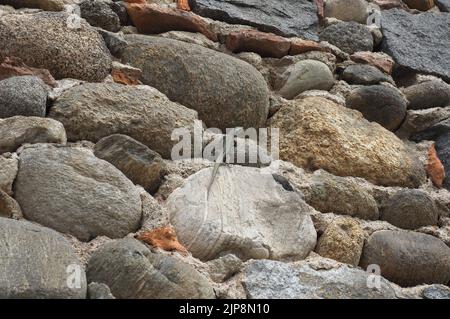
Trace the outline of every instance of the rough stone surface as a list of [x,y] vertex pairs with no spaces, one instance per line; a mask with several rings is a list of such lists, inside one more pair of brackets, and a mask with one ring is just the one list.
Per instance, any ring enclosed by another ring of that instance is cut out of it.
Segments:
[[132,181],[136,184],[141,186],[151,192],[155,192],[159,186],[161,181],[163,164],[161,156],[157,153],[153,151],[143,144],[126,135],[115,134],[104,138],[97,142],[94,149],[95,156],[108,161],[120,170]]
[[55,80],[48,70],[46,69],[33,68],[26,65],[20,58],[14,57],[6,57],[0,65],[0,81],[10,77],[18,76],[31,75],[39,77],[44,83],[54,88],[57,84]]
[[433,199],[424,192],[419,190],[403,190],[398,192],[388,199],[388,200],[383,206],[381,214],[381,219],[401,228],[414,230],[424,226],[437,225],[438,217],[438,211],[434,202]]
[[192,10],[199,15],[233,24],[241,24],[255,27],[264,32],[270,32],[284,36],[296,36],[312,40],[317,40],[317,36],[318,20],[316,7],[314,3],[304,0],[282,0],[278,1],[264,0],[194,0],[192,3]]
[[18,219],[22,217],[22,213],[19,204],[11,197],[2,190],[0,188],[0,217],[2,217]]
[[170,157],[172,146],[176,144],[171,138],[173,130],[180,127],[189,129],[194,125],[194,121],[197,117],[196,112],[171,101],[157,90],[147,86],[128,86],[112,83],[89,83],[76,86],[64,92],[56,101],[50,111],[49,116],[63,123],[69,140],[75,141],[84,139],[96,142],[102,138],[116,133],[127,135],[146,145],[166,158]]
[[403,286],[414,286],[422,284],[447,284],[450,279],[450,248],[444,244],[441,240],[429,235],[405,231],[394,231],[384,230],[373,233],[366,242],[363,252],[360,265],[364,268],[372,264],[379,264],[381,271],[381,275],[391,281]]
[[342,74],[341,78],[348,83],[351,84],[367,85],[378,84],[381,82],[386,82],[393,83],[392,78],[381,71],[377,68],[373,66],[365,64],[356,64],[347,66]]
[[12,195],[12,186],[17,174],[18,170],[18,161],[17,156],[12,156],[9,154],[0,155],[0,189],[7,193],[8,195]]
[[368,8],[368,3],[364,0],[325,0],[324,3],[324,13],[325,17],[332,17],[338,19],[342,21],[353,21],[361,23],[366,24],[369,11]]
[[326,41],[336,46],[348,54],[352,54],[359,51],[373,51],[373,39],[372,35],[370,31],[366,26],[359,24],[355,22],[338,22],[340,23],[333,24],[325,28],[320,35],[320,41]]
[[125,299],[165,299],[169,298],[188,299],[206,298],[210,299],[215,297],[213,289],[207,279],[190,265],[173,256],[151,252],[145,245],[134,239],[121,239],[102,245],[92,256],[87,267],[87,274],[88,280],[106,284],[110,287],[111,292],[116,298]]
[[433,126],[446,119],[450,118],[450,106],[443,108],[434,108],[419,110],[408,110],[407,115],[404,121],[399,129],[395,133],[398,137],[406,139],[415,134],[425,130]]
[[112,295],[108,286],[104,284],[93,282],[91,282],[88,286],[88,299],[114,299],[116,298]]
[[424,299],[450,299],[450,288],[446,286],[442,285],[431,285],[423,290],[422,295]]
[[239,258],[232,254],[229,254],[210,261],[206,263],[209,267],[209,273],[212,280],[220,283],[225,281],[240,271],[243,263]]
[[130,35],[125,38],[130,44],[124,52],[123,57],[124,61],[143,70],[142,82],[146,84],[155,87],[171,99],[197,111],[200,119],[204,121],[207,126],[223,129],[237,127],[253,127],[258,128],[264,125],[267,117],[269,106],[269,94],[265,80],[259,72],[247,63],[224,54],[220,53],[195,45],[174,40],[155,37],[138,35]]
[[291,46],[291,43],[285,38],[269,33],[252,30],[243,30],[245,31],[232,32],[227,36],[226,47],[234,53],[247,52],[254,52],[263,57],[269,57],[280,58],[288,54]]
[[377,68],[387,74],[391,74],[394,64],[394,62],[391,57],[383,53],[378,52],[360,51],[361,52],[356,52],[350,56],[351,60],[357,63],[363,63],[371,65]]
[[17,77],[13,77],[0,81],[0,118],[12,117],[17,115],[30,116],[35,116],[44,117],[46,111],[47,93],[47,89],[43,81],[37,77],[33,76],[19,76]]
[[69,29],[67,22],[70,18],[67,13],[41,12],[43,13],[17,15],[13,14],[0,17],[0,54],[2,60],[8,56],[20,57],[28,66],[48,69],[56,79],[67,78],[73,78],[95,82],[102,81],[109,73],[111,58],[102,38],[87,22],[80,20],[80,29]]
[[[209,192],[207,191],[213,169],[207,168],[189,177],[183,186],[174,191],[167,200],[171,222],[175,228],[180,242],[197,258],[207,261],[228,253],[234,254],[242,260],[267,258],[274,259],[301,259],[306,257],[316,244],[316,233],[308,213],[314,210],[304,202],[299,194],[294,192],[285,190],[282,185],[278,184],[270,173],[265,174],[258,169],[236,166],[219,168]],[[257,192],[251,190],[257,185]]]
[[442,163],[439,158],[434,144],[432,144],[428,150],[428,156],[427,161],[425,166],[426,168],[427,175],[435,186],[438,188],[442,188],[444,183],[445,175],[445,169]]
[[370,288],[367,285],[369,274],[359,269],[353,268],[343,265],[338,265],[336,268],[328,267],[321,269],[307,263],[298,265],[287,264],[275,261],[263,260],[257,260],[250,263],[244,271],[242,282],[248,298],[253,299],[368,299],[391,299],[396,298],[395,291],[392,284],[381,277],[381,290]]
[[207,23],[200,17],[190,12],[171,8],[165,8],[158,5],[150,4],[127,4],[127,11],[132,22],[137,28],[140,33],[152,34],[156,34],[174,30],[183,31],[198,32],[203,34],[209,39],[213,41],[217,41],[217,35],[212,31]]
[[337,220],[327,227],[325,231],[319,239],[315,251],[323,257],[333,259],[340,262],[357,266],[359,263],[364,243],[364,233],[360,226],[354,220],[342,218]]
[[448,68],[448,62],[450,59],[450,14],[428,13],[430,12],[415,15],[407,13],[406,11],[398,9],[383,11],[381,20],[384,39],[381,47],[383,51],[392,56],[398,65],[412,71],[436,75],[450,81],[450,68]]
[[[83,269],[68,241],[55,231],[24,221],[18,221],[4,218],[0,218],[0,264],[0,298],[55,298],[59,299],[86,298],[86,277]],[[68,288],[68,269],[72,272],[80,275],[80,279],[78,288]]]
[[334,85],[334,77],[327,65],[319,61],[313,60],[303,60],[289,67],[281,76],[278,93],[285,98],[292,99],[303,92],[309,90],[328,90]]
[[60,11],[64,10],[64,0],[0,0],[0,4],[4,5],[8,5],[12,6],[16,8],[23,8],[25,7],[30,8],[34,8],[43,10],[48,11]]
[[105,161],[96,158],[90,150],[74,147],[60,147],[40,145],[23,149],[20,155],[20,162],[18,175],[15,184],[15,197],[21,207],[26,218],[64,233],[72,234],[81,240],[87,241],[103,234],[111,238],[123,237],[139,228],[142,215],[142,210],[139,192],[129,180],[118,170],[113,166]]
[[398,89],[392,87],[381,85],[375,85],[371,86],[364,86],[354,89],[346,98],[346,106],[353,109],[360,111],[367,120],[369,121],[378,123],[387,129],[393,131],[399,128],[406,116],[407,102]]
[[402,90],[409,102],[408,107],[410,109],[423,109],[439,107],[443,107],[450,106],[450,85],[442,81],[432,81],[434,80],[424,82],[414,85],[408,87]]
[[280,158],[289,161],[298,166],[308,168],[322,168],[336,175],[362,177],[376,184],[395,186],[408,186],[417,187],[425,180],[425,172],[419,160],[409,152],[405,145],[396,136],[375,123],[370,123],[362,117],[360,113],[343,107],[323,98],[307,98],[300,100],[292,101],[282,106],[280,110],[270,119],[269,126],[280,128]]
[[15,116],[4,119],[0,119],[0,153],[11,152],[15,151],[19,147],[24,144],[45,143],[52,143],[65,144],[67,140],[65,130],[62,124],[56,120],[44,118],[34,117]]
[[120,30],[121,25],[119,17],[113,10],[111,7],[112,6],[112,2],[101,0],[83,0],[80,5],[80,9],[81,17],[85,19],[90,25],[104,29],[112,32],[116,32]]

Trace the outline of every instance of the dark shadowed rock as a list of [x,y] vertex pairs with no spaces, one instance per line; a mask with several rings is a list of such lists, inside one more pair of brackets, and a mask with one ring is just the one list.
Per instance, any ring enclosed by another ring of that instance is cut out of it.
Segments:
[[450,248],[440,240],[430,235],[406,231],[398,231],[382,230],[372,234],[366,242],[360,264],[365,269],[372,264],[376,264],[380,266],[382,276],[391,281],[403,286],[414,286],[424,284],[447,284],[450,279]]
[[348,54],[352,54],[359,51],[373,51],[373,38],[371,33],[369,29],[364,25],[354,22],[341,22],[329,26],[324,29],[320,35],[320,41],[326,41],[336,46]]
[[142,35],[127,35],[126,39],[129,45],[124,51],[122,58],[124,62],[139,68],[143,71],[142,82],[155,88],[166,94],[169,99],[197,111],[200,119],[204,121],[208,127],[214,127],[222,129],[237,127],[253,127],[258,128],[264,125],[267,118],[269,103],[269,96],[266,82],[262,76],[257,70],[247,63],[227,55],[196,45],[174,40]]
[[411,14],[399,9],[390,9],[392,10],[383,11],[381,20],[384,39],[381,47],[383,51],[392,56],[397,64],[401,67],[417,72],[421,72],[436,75],[450,81],[450,69],[447,64],[450,59],[450,14],[433,13]]
[[8,195],[12,195],[12,186],[17,174],[18,170],[18,161],[17,157],[14,157],[9,154],[0,155],[0,189],[7,193]]
[[142,213],[141,201],[139,192],[132,183],[118,170],[110,164],[95,157],[90,150],[76,147],[61,147],[42,144],[26,148],[20,153],[20,162],[18,175],[15,184],[15,197],[19,203],[26,218],[57,230],[63,233],[69,233],[84,241],[103,235],[113,238],[124,237],[129,233],[136,231],[140,224]]
[[14,151],[23,144],[46,143],[54,143],[65,144],[67,140],[65,130],[61,123],[53,119],[33,117],[15,116],[4,119],[0,119],[0,153],[8,152],[12,152]]
[[401,124],[406,115],[407,102],[398,90],[394,88],[382,85],[374,85],[372,86],[363,86],[355,89],[347,96],[346,101],[347,107],[360,111],[366,119],[372,122],[377,122],[387,129],[392,131],[398,128]]
[[22,213],[19,205],[15,200],[2,190],[0,188],[0,217],[13,218],[15,219],[22,218]]
[[297,36],[312,40],[317,40],[318,19],[315,3],[304,0],[280,0],[276,1],[266,0],[192,0],[191,3],[192,10],[199,15],[233,24],[240,24],[249,25],[258,28],[260,31],[269,32],[285,36]]
[[110,289],[109,288],[106,284],[101,283],[91,282],[88,286],[88,299],[115,299],[115,298],[111,293]]
[[118,32],[121,26],[120,20],[117,14],[113,11],[112,6],[113,1],[95,0],[84,0],[80,5],[81,17],[85,19],[90,25],[104,29],[113,32]]
[[80,28],[71,28],[70,18],[67,13],[41,12],[42,13],[16,15],[16,14],[5,15],[0,18],[0,56],[2,60],[7,56],[13,56],[21,58],[28,66],[48,69],[56,79],[67,78],[73,78],[96,82],[101,81],[109,74],[111,58],[102,38],[86,21],[80,19]]
[[199,298],[206,299],[215,298],[213,289],[207,279],[190,265],[173,256],[160,253],[153,253],[143,244],[136,240],[128,238],[111,242],[102,246],[92,255],[87,267],[87,280],[107,284],[115,297],[122,299],[174,299]]
[[393,225],[405,229],[410,229],[412,230],[417,229],[423,226],[437,225],[438,219],[438,211],[433,199],[424,192],[419,190],[407,189],[398,192],[389,198],[383,206],[381,213],[381,219],[387,221]]
[[348,83],[351,84],[367,85],[378,84],[381,82],[388,82],[393,83],[393,79],[375,67],[367,64],[355,64],[347,67],[343,72],[341,78]]
[[450,0],[435,0],[436,4],[439,8],[441,11],[446,12],[450,12]]
[[[1,271],[0,282],[0,298],[35,298],[39,299],[46,298],[86,298],[86,278],[85,273],[73,249],[65,238],[55,231],[24,221],[18,221],[4,218],[0,218],[0,267]],[[69,280],[72,273],[75,280]],[[74,277],[79,274],[79,281]],[[73,288],[68,287],[71,282]]]
[[8,5],[12,6],[16,8],[32,8],[41,9],[47,11],[60,11],[64,10],[64,0],[0,0],[0,4],[4,5]]
[[402,90],[409,102],[408,107],[410,109],[425,109],[429,108],[450,106],[450,86],[443,81],[438,81],[432,80],[413,85],[406,88]]
[[136,184],[143,186],[147,190],[151,192],[155,192],[159,186],[161,181],[163,161],[161,157],[158,153],[153,151],[143,144],[126,135],[116,134],[101,139],[95,146],[94,153],[96,156],[109,162],[120,170],[132,181]]
[[48,92],[45,83],[39,78],[35,76],[19,76],[17,77],[13,77],[0,81],[0,118],[5,118],[18,115],[29,116],[35,116],[44,117],[46,112],[47,94]]
[[69,140],[77,141],[85,139],[96,143],[102,138],[116,133],[127,135],[139,141],[160,154],[165,158],[170,158],[172,147],[176,142],[171,139],[172,131],[177,128],[192,128],[197,117],[196,112],[176,103],[170,101],[164,94],[153,88],[146,86],[131,86],[112,83],[88,83],[71,88],[64,92],[56,101],[50,111],[49,116],[63,123]]

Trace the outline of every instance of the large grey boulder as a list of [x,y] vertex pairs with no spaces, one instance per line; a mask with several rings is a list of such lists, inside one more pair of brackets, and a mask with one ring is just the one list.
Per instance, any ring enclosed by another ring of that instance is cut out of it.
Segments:
[[[16,14],[5,15],[0,18],[0,55],[1,60],[8,56],[20,57],[26,65],[48,69],[55,78],[73,78],[95,82],[101,81],[109,74],[111,60],[110,54],[100,34],[95,31],[85,20],[71,21],[72,17],[64,12],[39,12],[41,13],[16,15]],[[79,21],[79,28],[75,25]]]
[[56,120],[45,118],[33,117],[15,116],[4,119],[0,119],[0,153],[8,152],[12,152],[22,145],[27,143],[31,144],[38,143],[56,143],[65,144],[67,140],[65,130],[62,124]]
[[95,157],[90,150],[77,147],[61,147],[42,144],[26,148],[20,154],[19,170],[15,184],[15,197],[22,209],[25,218],[62,232],[72,234],[81,240],[86,241],[102,235],[112,238],[124,237],[129,233],[137,230],[140,224],[142,213],[141,201],[139,192],[132,183],[122,173],[109,163]]
[[114,83],[87,83],[72,88],[64,92],[56,101],[50,111],[49,116],[63,123],[69,140],[76,141],[85,139],[96,143],[102,138],[117,133],[127,135],[146,145],[166,158],[170,158],[172,148],[176,143],[171,138],[174,129],[179,128],[192,129],[197,116],[196,112],[176,103],[172,102],[164,95],[156,89],[146,86],[127,86]]
[[332,267],[316,267],[313,263],[305,262],[298,265],[266,260],[257,260],[249,263],[244,271],[242,284],[249,299],[389,299],[396,298],[394,287],[390,282],[380,277],[380,288],[372,288],[367,284],[371,282],[370,274],[364,271],[356,268],[352,268],[342,264]]
[[129,238],[110,242],[100,247],[92,256],[88,263],[87,270],[87,275],[89,282],[95,282],[107,284],[115,297],[122,299],[195,299],[208,299],[215,298],[213,289],[206,277],[198,272],[189,264],[181,260],[177,257],[161,253],[151,252],[145,245],[134,239]]
[[267,85],[263,77],[255,68],[243,61],[227,55],[196,45],[170,39],[141,35],[129,35],[125,37],[129,44],[122,54],[122,60],[129,64],[139,68],[143,71],[142,82],[155,88],[167,95],[170,100],[178,102],[185,106],[198,111],[199,118],[205,122],[207,126],[223,129],[237,127],[262,127],[267,119],[269,104],[269,95]]
[[65,238],[53,230],[24,221],[18,221],[4,218],[0,218],[0,298],[59,298],[86,298],[86,278],[84,270],[73,249]]
[[45,83],[37,77],[33,76],[20,76],[18,77],[12,77],[0,81],[0,118],[5,118],[18,115],[27,116],[33,116],[44,117],[46,112],[47,94],[48,92]]
[[284,36],[296,36],[312,40],[317,40],[318,19],[317,14],[317,10],[313,2],[305,0],[280,0],[276,1],[266,0],[196,0],[191,1],[193,11],[199,15],[233,24],[240,24],[253,26],[264,32],[270,32]]
[[256,168],[236,166],[219,168],[208,194],[208,187],[214,168],[206,168],[191,176],[185,181],[185,185],[173,191],[167,200],[171,223],[177,231],[178,240],[197,258],[207,261],[226,254],[234,254],[242,260],[253,259],[303,259],[309,254],[316,244],[316,233],[309,215],[314,210],[304,202],[298,193],[287,190],[275,180],[271,174]]
[[414,286],[424,284],[447,284],[450,280],[450,248],[442,241],[430,235],[406,231],[398,231],[382,230],[372,234],[366,242],[360,264],[364,268],[370,265],[375,264],[379,265],[383,277],[402,286]]
[[450,80],[450,69],[447,64],[450,59],[450,14],[434,13],[429,12],[418,14],[412,14],[400,9],[390,9],[392,10],[383,11],[381,21],[384,38],[381,47],[383,51],[393,57],[397,65],[406,69],[416,72],[431,74]]

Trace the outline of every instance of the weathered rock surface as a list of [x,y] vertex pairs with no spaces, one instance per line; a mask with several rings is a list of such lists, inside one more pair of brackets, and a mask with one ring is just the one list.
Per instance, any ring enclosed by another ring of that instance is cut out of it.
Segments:
[[7,157],[4,153],[4,155],[0,155],[0,189],[7,193],[7,194],[12,195],[12,186],[17,174],[18,170],[18,161],[17,156],[10,156],[10,153]]
[[93,282],[91,282],[88,286],[88,299],[114,299],[116,298],[112,295],[108,286],[104,284]]
[[28,66],[48,69],[55,78],[73,78],[95,82],[102,81],[109,73],[111,58],[102,38],[88,23],[81,20],[79,29],[71,28],[67,22],[70,16],[66,13],[41,12],[43,13],[17,15],[13,14],[0,17],[0,54],[2,60],[8,56],[20,57]]
[[337,220],[327,227],[325,231],[319,239],[315,251],[323,257],[333,259],[340,262],[357,266],[359,263],[364,243],[364,234],[362,229],[354,220],[343,218]]
[[378,52],[360,51],[361,52],[356,52],[350,56],[350,59],[357,63],[363,63],[371,65],[376,67],[380,70],[387,74],[391,74],[394,64],[394,62],[390,56],[386,54]]
[[[66,239],[53,230],[24,221],[18,221],[4,218],[0,218],[0,264],[0,298],[55,298],[59,299],[86,298],[86,278],[85,273],[72,248]],[[69,275],[74,275],[73,281]],[[69,283],[73,285],[71,289]]]
[[434,202],[433,199],[424,192],[419,190],[402,190],[390,197],[386,203],[384,203],[381,215],[381,219],[401,228],[414,230],[424,226],[437,225],[438,219],[438,211]]
[[43,145],[39,145],[32,147],[26,148],[21,152],[19,170],[15,184],[15,197],[21,207],[26,218],[64,233],[69,233],[84,241],[103,235],[113,238],[124,237],[129,233],[136,231],[140,224],[142,214],[141,199],[138,191],[130,181],[118,170],[110,164],[95,157],[90,150],[74,147],[59,147]]
[[326,99],[320,98],[307,98],[286,103],[269,121],[270,127],[276,127],[280,129],[280,158],[289,161],[298,166],[308,168],[322,168],[336,175],[362,177],[376,184],[394,186],[409,186],[416,187],[424,181],[425,171],[416,157],[409,153],[406,147],[396,136],[375,123],[370,123],[362,117],[360,113],[338,105]]
[[450,289],[448,286],[440,285],[431,285],[423,290],[422,294],[424,299],[450,299]]
[[89,83],[76,86],[64,92],[56,101],[50,111],[49,116],[63,123],[69,140],[75,141],[84,139],[96,142],[102,138],[116,133],[127,135],[146,145],[166,158],[170,157],[172,146],[176,144],[171,138],[173,130],[180,127],[189,129],[194,125],[194,121],[197,117],[196,112],[171,101],[164,95],[155,89],[147,86],[128,86],[112,83]]
[[65,144],[67,140],[65,130],[62,124],[56,120],[44,118],[34,117],[15,116],[4,119],[0,119],[0,153],[10,152],[14,151],[23,144],[46,143],[52,143]]
[[313,60],[303,60],[289,67],[281,76],[280,85],[278,93],[285,98],[292,99],[301,93],[308,90],[328,90],[334,85],[334,77],[327,65],[319,61]]
[[161,156],[157,153],[153,151],[143,144],[126,135],[119,134],[115,134],[104,138],[97,142],[94,149],[94,153],[97,157],[107,161],[112,164],[120,170],[132,181],[136,184],[140,185],[151,192],[155,192],[159,186],[161,181],[163,164]]
[[325,17],[332,17],[338,19],[342,21],[353,21],[361,23],[366,24],[369,11],[368,8],[368,3],[364,0],[326,0],[324,3],[324,13]]
[[[316,242],[316,233],[308,213],[314,210],[304,202],[299,194],[285,189],[277,183],[270,173],[265,174],[258,169],[236,166],[220,167],[208,194],[208,187],[213,169],[205,169],[189,177],[183,186],[175,190],[169,197],[167,201],[171,222],[175,228],[180,242],[197,258],[208,261],[225,254],[233,254],[243,260],[268,258],[273,259],[304,259],[314,247]],[[251,191],[258,184],[258,192]]]
[[450,59],[450,14],[426,13],[414,15],[399,9],[393,9],[391,10],[383,11],[381,20],[384,39],[382,43],[382,50],[393,57],[396,62],[399,66],[415,72],[419,72],[436,75],[450,81],[450,68],[447,66]]
[[396,298],[395,291],[392,284],[381,277],[381,289],[369,288],[367,283],[370,279],[369,274],[359,269],[349,267],[344,265],[340,265],[334,268],[328,267],[320,268],[308,263],[303,263],[299,265],[287,264],[275,261],[263,260],[257,260],[250,263],[244,271],[242,284],[249,299],[355,299],[391,299]]
[[365,64],[356,64],[347,66],[342,74],[341,78],[348,83],[351,84],[367,85],[378,84],[381,82],[386,82],[393,83],[392,78],[381,71],[377,68],[373,66]]
[[25,8],[23,7],[41,9],[47,11],[60,11],[64,10],[64,0],[0,0],[0,4],[14,6],[12,7],[19,8]]
[[336,46],[348,54],[352,54],[359,51],[373,51],[373,38],[371,33],[369,29],[364,25],[354,22],[338,22],[340,23],[333,24],[325,28],[320,35],[320,41],[326,41]]
[[280,58],[288,54],[290,50],[291,44],[286,38],[269,33],[252,30],[244,30],[242,31],[232,32],[227,36],[226,43],[226,47],[234,53],[247,52],[254,52],[263,57],[271,57]]
[[401,126],[395,133],[398,137],[407,139],[412,135],[420,132],[432,127],[440,122],[450,118],[450,106],[442,108],[435,108],[416,110],[408,110],[406,117],[404,121]]
[[381,269],[381,275],[391,281],[403,286],[413,286],[423,284],[447,284],[450,279],[450,248],[444,244],[441,240],[429,235],[405,231],[391,231],[385,230],[373,233],[366,242],[363,252],[360,265],[364,268],[372,264],[378,264]]
[[54,88],[57,84],[53,77],[47,69],[33,68],[26,65],[20,58],[14,57],[6,57],[0,65],[0,80],[4,80],[4,79],[16,76],[20,76],[31,75],[36,76],[42,80],[46,84]]
[[119,16],[112,10],[113,2],[106,1],[102,0],[85,0],[80,3],[80,9],[81,17],[85,19],[90,25],[104,29],[112,32],[116,32],[120,30],[121,25]]
[[115,297],[122,299],[160,299],[175,298],[182,299],[215,298],[213,289],[205,276],[196,271],[193,267],[174,256],[151,252],[145,245],[134,239],[128,238],[107,243],[94,252],[87,266],[87,276],[89,281],[107,284]]
[[435,6],[435,4],[433,0],[404,0],[404,1],[407,5],[409,8],[414,9],[421,11],[425,11],[429,10]]
[[198,32],[203,34],[209,39],[213,41],[217,41],[217,36],[203,19],[192,13],[187,11],[171,8],[167,8],[154,4],[127,4],[127,11],[132,22],[137,28],[140,33],[151,34],[156,34],[174,30],[183,31]]
[[239,258],[232,254],[229,254],[210,261],[207,264],[209,268],[209,273],[212,280],[219,283],[225,281],[240,271],[243,263]]
[[191,6],[193,11],[202,16],[234,24],[240,24],[253,26],[264,32],[270,32],[284,36],[297,36],[312,40],[317,40],[317,32],[318,24],[317,9],[313,3],[305,0],[283,0],[279,1],[261,0],[193,0]]
[[424,82],[414,85],[408,87],[402,90],[409,102],[408,107],[410,109],[424,109],[438,107],[443,107],[450,106],[450,85],[445,83],[444,81],[432,81],[434,80]]
[[374,85],[370,86],[362,86],[353,90],[346,98],[346,106],[353,109],[360,111],[367,120],[369,121],[378,123],[387,129],[393,131],[397,129],[402,123],[406,115],[407,102],[400,92],[400,91],[392,87],[381,85]]
[[17,77],[13,77],[0,81],[0,118],[12,117],[17,115],[30,116],[35,116],[44,117],[46,111],[47,93],[47,89],[43,81],[37,77],[33,76],[19,76]]
[[17,219],[22,217],[22,213],[19,205],[15,200],[2,190],[0,188],[0,217],[12,218]]
[[[125,37],[130,45],[125,49],[122,57],[125,62],[139,68],[143,71],[142,81],[146,84],[155,87],[171,99],[197,111],[200,119],[204,121],[208,127],[214,127],[222,129],[242,126],[259,128],[264,125],[267,117],[269,105],[269,95],[266,82],[260,73],[247,63],[224,54],[195,45],[174,40],[140,35],[130,35]],[[163,155],[158,149],[150,147]]]

